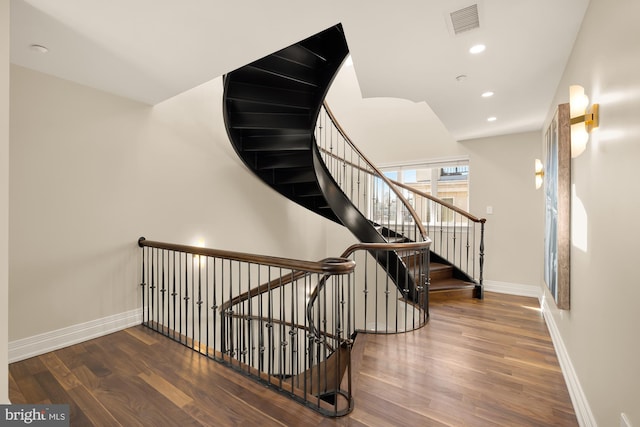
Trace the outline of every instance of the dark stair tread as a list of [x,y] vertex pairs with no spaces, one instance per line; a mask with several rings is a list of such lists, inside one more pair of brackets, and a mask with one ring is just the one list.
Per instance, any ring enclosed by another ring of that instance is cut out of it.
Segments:
[[304,151],[309,151],[312,145],[312,134],[307,130],[299,130],[281,129],[279,130],[264,130],[259,133],[253,132],[249,134],[244,134],[241,139],[243,151],[259,152],[263,151],[266,152],[291,151],[295,150]]
[[242,101],[270,105],[279,105],[288,107],[309,109],[312,105],[313,101],[313,92],[296,90],[250,83],[233,81],[228,87],[226,97],[227,100],[236,101]]
[[316,176],[313,169],[305,168],[292,168],[285,170],[275,170],[275,184],[287,184],[302,183],[315,182]]
[[322,63],[326,62],[326,60],[309,49],[300,44],[295,44],[279,51],[271,55],[297,65],[314,69],[320,67]]
[[291,82],[305,86],[317,87],[316,76],[313,70],[303,66],[297,67],[291,66],[291,63],[277,56],[268,56],[252,63],[250,66],[261,71],[261,72],[271,74],[284,80],[284,82]]
[[297,167],[295,168],[304,167],[311,167],[312,163],[311,157],[305,152],[295,152],[291,153],[280,153],[276,155],[272,154],[266,154],[259,157],[257,161],[258,169],[283,169]]
[[246,112],[233,114],[230,118],[230,127],[234,129],[291,129],[304,130],[309,128],[309,114],[273,113],[251,112],[247,113]]

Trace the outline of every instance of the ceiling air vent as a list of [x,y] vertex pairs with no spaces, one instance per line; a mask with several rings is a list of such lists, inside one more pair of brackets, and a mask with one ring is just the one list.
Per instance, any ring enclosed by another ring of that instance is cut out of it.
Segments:
[[450,13],[450,16],[453,30],[455,35],[457,35],[463,32],[471,30],[479,27],[478,5],[476,4],[464,8]]

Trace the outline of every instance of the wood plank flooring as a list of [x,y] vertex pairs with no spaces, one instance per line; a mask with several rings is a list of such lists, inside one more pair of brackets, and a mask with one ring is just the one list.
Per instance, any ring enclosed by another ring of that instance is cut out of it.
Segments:
[[484,300],[439,301],[432,304],[430,322],[419,331],[396,335],[358,335],[358,350],[353,354],[354,412],[340,419],[326,418],[299,404],[146,328],[136,327],[10,365],[10,397],[13,403],[69,403],[71,410],[71,426],[417,426],[576,426],[577,422],[549,335],[536,299],[486,292]]

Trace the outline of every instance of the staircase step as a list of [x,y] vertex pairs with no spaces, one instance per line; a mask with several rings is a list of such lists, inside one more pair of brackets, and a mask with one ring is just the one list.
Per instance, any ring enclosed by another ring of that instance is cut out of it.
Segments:
[[314,101],[313,93],[307,91],[293,90],[275,87],[270,87],[261,85],[238,82],[234,82],[227,90],[227,99],[241,101],[298,108],[308,109]]
[[297,114],[304,113],[309,114],[310,110],[305,107],[301,107],[294,105],[287,105],[284,103],[272,102],[274,103],[261,103],[248,100],[233,99],[228,101],[228,107],[229,116],[246,113],[270,113],[293,114]]
[[292,114],[270,113],[242,113],[240,114],[233,114],[230,118],[230,124],[233,129],[290,129],[309,130],[309,114]]
[[434,281],[432,277],[429,288],[430,292],[443,291],[456,290],[475,289],[475,284],[471,282],[464,281],[459,279],[451,278],[449,279],[435,280]]
[[321,66],[326,60],[300,44],[297,44],[281,50],[271,55],[280,59],[302,66],[312,69],[320,68]]
[[429,267],[430,271],[431,281],[444,280],[452,278],[453,274],[453,267],[449,265],[435,262],[431,262]]
[[301,152],[293,153],[280,153],[275,155],[267,154],[260,156],[257,161],[258,169],[271,169],[290,168],[294,167],[298,168],[305,167],[312,167],[312,159],[310,154],[306,152]]
[[252,63],[251,66],[265,73],[271,74],[284,80],[289,84],[294,83],[313,87],[317,87],[315,73],[307,67],[303,66],[292,66],[290,62],[282,58],[275,56],[268,56]]
[[311,183],[303,183],[293,184],[292,192],[295,196],[300,197],[315,197],[319,196],[324,197],[322,191],[316,182]]
[[303,183],[308,183],[316,181],[316,177],[313,169],[305,168],[290,168],[288,169],[278,170],[274,170],[274,179],[276,184],[280,185],[284,184]]
[[310,150],[312,142],[311,132],[298,131],[292,132],[285,129],[278,131],[272,131],[267,134],[262,134],[243,136],[242,141],[242,145],[243,151],[264,151],[269,152],[278,151],[292,151],[297,150],[302,151],[306,151]]
[[429,294],[429,299],[430,303],[437,302],[441,302],[453,300],[457,300],[462,299],[469,300],[474,298],[475,290],[473,286],[462,288],[430,291]]
[[[292,68],[306,71],[307,75],[302,74],[301,78],[297,78],[295,73],[289,72],[290,75],[281,74],[278,70],[272,70],[266,67],[256,66],[257,62],[244,67],[235,74],[236,82],[250,83],[269,87],[312,92],[317,90],[317,84],[315,83],[313,74],[308,68],[294,65]],[[305,81],[304,78],[310,79],[310,81]]]

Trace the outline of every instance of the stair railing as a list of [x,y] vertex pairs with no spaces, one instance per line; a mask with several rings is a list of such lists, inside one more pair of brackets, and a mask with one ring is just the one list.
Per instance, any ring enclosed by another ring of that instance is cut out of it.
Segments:
[[427,240],[427,233],[418,215],[399,189],[381,172],[367,158],[353,143],[336,120],[325,101],[319,113],[315,131],[315,139],[324,163],[336,182],[356,207],[371,221],[379,227],[379,232],[389,242],[406,239],[416,242]]
[[475,297],[483,298],[484,237],[485,219],[476,217],[461,209],[435,197],[388,178],[370,162],[356,146],[340,125],[325,101],[319,115],[315,131],[316,141],[324,161],[327,167],[343,191],[360,211],[373,223],[379,225],[383,234],[389,241],[393,239],[415,241],[431,239],[431,251],[438,257],[458,268],[467,279],[476,283]]
[[394,185],[401,189],[420,217],[432,242],[431,251],[457,268],[476,284],[475,293],[476,298],[483,298],[484,237],[486,219],[476,217],[462,209],[424,192],[415,189],[405,184],[393,181]]
[[423,285],[428,275],[429,241],[416,243],[357,244],[347,249],[341,257],[314,262],[241,253],[152,241],[140,237],[138,244],[142,248],[141,265],[141,287],[144,325],[176,341],[209,358],[226,365],[327,416],[342,416],[353,410],[350,354],[356,332],[394,333],[410,331],[423,326],[428,321],[428,294],[426,286],[420,285],[410,291],[398,289],[375,259],[392,253],[401,255],[407,272]]
[[[351,278],[351,286],[346,293],[339,296],[340,307],[347,305],[347,309],[341,309],[332,318],[337,322],[336,327],[349,333],[362,332],[381,334],[398,333],[412,331],[425,325],[429,316],[428,305],[429,301],[427,283],[429,275],[429,248],[432,243],[428,240],[424,242],[385,243],[358,243],[351,246],[342,253],[340,258],[353,260],[356,266]],[[327,307],[324,277],[309,297],[307,308],[308,323],[311,330],[315,330],[322,313]],[[402,268],[402,274],[411,275],[412,281],[407,277],[402,282],[406,283],[413,282],[419,284],[413,288],[398,289],[390,277],[397,277],[400,271],[388,272],[377,261],[394,255],[399,256],[407,268]]]

